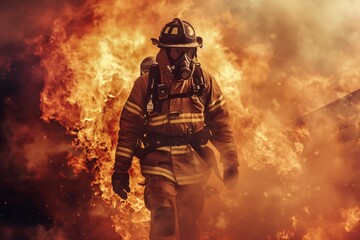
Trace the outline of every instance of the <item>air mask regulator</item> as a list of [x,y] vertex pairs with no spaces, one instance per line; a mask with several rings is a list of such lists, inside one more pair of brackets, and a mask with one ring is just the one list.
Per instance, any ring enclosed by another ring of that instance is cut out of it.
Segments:
[[195,50],[191,48],[185,50],[181,48],[170,48],[168,49],[167,50],[167,54],[171,64],[172,65],[168,67],[171,72],[176,80],[185,80],[189,79],[192,75],[194,70],[194,65],[193,61],[195,54]]

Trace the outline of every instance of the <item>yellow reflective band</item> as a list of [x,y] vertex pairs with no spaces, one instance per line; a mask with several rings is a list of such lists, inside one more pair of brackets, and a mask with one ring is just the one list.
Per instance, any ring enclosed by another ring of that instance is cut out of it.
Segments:
[[128,102],[126,103],[124,108],[129,111],[141,117],[142,118],[144,118],[144,115],[142,109],[138,106],[133,103],[129,102],[131,101],[126,101]]
[[119,151],[128,152],[126,153],[131,153],[132,155],[133,151],[133,150],[129,148],[118,146],[117,149]]
[[192,184],[204,181],[209,177],[210,172],[208,171],[206,172],[204,172],[192,175],[183,176],[179,176],[177,177],[177,181],[179,185],[183,185]]
[[183,145],[181,146],[172,146],[171,149],[171,153],[174,155],[178,155],[185,154],[191,151],[188,145]]
[[123,152],[118,152],[117,150],[116,155],[118,156],[122,156],[128,158],[132,158],[133,157],[132,154],[130,154]]
[[225,104],[225,100],[222,100],[215,105],[210,108],[208,108],[208,112],[211,112],[224,105]]
[[184,118],[190,118],[188,117],[195,118],[199,118],[200,116],[200,118],[204,116],[203,113],[182,113],[178,116]]
[[168,123],[168,119],[164,119],[163,121],[151,122],[151,121],[147,124],[150,126],[158,126]]
[[155,117],[151,118],[150,117],[149,125],[153,124],[154,125],[161,125],[161,124],[166,122],[167,120],[167,115],[162,115],[160,116]]
[[141,113],[143,113],[143,110],[141,109],[142,108],[137,105],[133,103],[128,100],[127,103],[128,104],[132,107],[137,110]]
[[196,122],[200,122],[204,121],[204,117],[203,113],[182,113],[175,119],[169,119],[168,120],[167,115],[158,116],[158,117],[151,118],[149,122],[149,126],[158,126],[169,123],[171,124],[182,123],[188,123],[188,122],[192,123]]
[[160,147],[155,149],[155,150],[162,151],[170,152],[171,148],[170,150],[170,146],[163,146],[165,147]]
[[209,107],[207,108],[210,108],[219,102],[221,102],[221,100],[225,97],[222,95],[220,96],[207,106]]
[[211,103],[207,107],[208,112],[211,112],[225,104],[225,102],[224,95],[222,95],[219,97]]
[[189,123],[202,122],[204,121],[204,117],[200,118],[191,118],[179,119],[171,120],[170,124],[171,122],[171,124],[182,123]]
[[178,146],[166,146],[157,148],[154,150],[164,151],[169,152],[174,155],[180,155],[185,154],[191,151],[189,146],[187,145],[182,145]]
[[134,157],[133,156],[133,150],[128,148],[118,146],[116,151],[116,155],[125,157],[130,158]]
[[154,122],[157,121],[162,121],[166,119],[167,118],[167,114],[163,115],[162,115],[155,117],[153,117],[149,120]]
[[176,182],[174,175],[171,171],[164,168],[153,166],[141,166],[141,170],[143,174],[149,174],[160,175],[165,177],[175,182]]

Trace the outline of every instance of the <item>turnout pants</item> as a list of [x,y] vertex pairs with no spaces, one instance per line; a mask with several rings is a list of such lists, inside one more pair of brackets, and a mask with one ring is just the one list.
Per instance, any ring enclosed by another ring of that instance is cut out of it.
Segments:
[[179,185],[161,176],[152,175],[147,177],[144,195],[145,205],[151,211],[150,230],[150,240],[200,240],[199,219],[204,203],[204,192],[203,188],[205,183],[200,183],[188,185]]

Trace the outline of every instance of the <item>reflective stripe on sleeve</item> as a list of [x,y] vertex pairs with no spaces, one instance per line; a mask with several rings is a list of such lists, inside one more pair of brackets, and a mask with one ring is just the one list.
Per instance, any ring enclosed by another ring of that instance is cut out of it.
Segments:
[[144,118],[144,114],[142,109],[137,105],[133,103],[128,100],[125,105],[124,108],[130,112],[133,113],[142,118]]
[[134,153],[132,149],[127,148],[118,146],[116,150],[116,155],[125,157],[130,158],[134,157],[133,156],[133,152]]
[[222,95],[207,106],[208,110],[207,108],[208,112],[211,112],[215,110],[225,104],[225,100],[223,95]]

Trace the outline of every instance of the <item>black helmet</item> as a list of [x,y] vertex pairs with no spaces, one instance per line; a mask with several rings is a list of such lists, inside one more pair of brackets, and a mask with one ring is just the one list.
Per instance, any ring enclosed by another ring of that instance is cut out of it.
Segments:
[[189,22],[183,21],[178,18],[174,18],[174,20],[166,24],[162,29],[160,35],[159,40],[153,38],[151,39],[154,45],[158,46],[159,48],[170,47],[187,47],[191,48],[196,47],[203,47],[203,41],[201,37],[196,37],[194,29]]
[[153,56],[149,56],[145,58],[144,58],[141,63],[140,66],[140,75],[142,75],[149,71],[151,66],[151,65],[156,64],[156,61],[154,57]]

